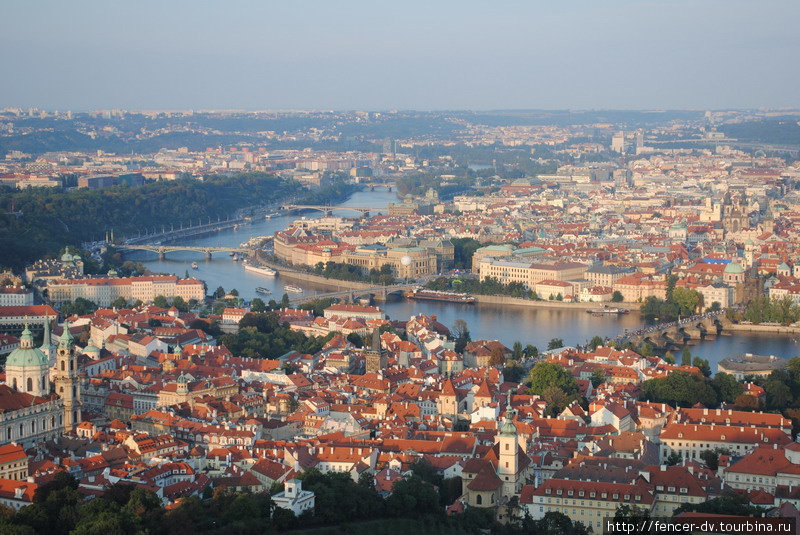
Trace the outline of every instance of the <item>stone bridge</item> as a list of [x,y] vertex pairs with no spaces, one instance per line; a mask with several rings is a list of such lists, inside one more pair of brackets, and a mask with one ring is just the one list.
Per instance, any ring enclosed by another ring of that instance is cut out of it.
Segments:
[[716,337],[732,324],[723,312],[713,314],[703,315],[686,318],[673,322],[653,325],[641,330],[623,335],[615,340],[622,343],[631,342],[636,348],[646,343],[658,350],[666,350],[685,345],[688,341],[706,339]]
[[419,283],[414,283],[410,284],[398,284],[387,286],[376,286],[371,288],[353,289],[341,291],[318,293],[311,295],[301,295],[293,296],[289,293],[289,305],[299,305],[316,299],[335,298],[343,298],[351,302],[355,302],[360,297],[373,296],[379,300],[385,300],[389,294],[400,292],[419,287]]

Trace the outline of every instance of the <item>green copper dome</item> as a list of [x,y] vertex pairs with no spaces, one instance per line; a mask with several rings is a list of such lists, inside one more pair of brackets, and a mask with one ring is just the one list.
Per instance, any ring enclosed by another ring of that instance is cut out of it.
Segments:
[[727,264],[724,270],[725,273],[732,274],[739,274],[744,273],[744,269],[742,267],[739,263],[732,262]]
[[11,352],[6,361],[6,366],[19,367],[39,367],[43,365],[47,365],[47,358],[41,350],[33,347],[33,338],[27,324],[20,338],[20,346]]

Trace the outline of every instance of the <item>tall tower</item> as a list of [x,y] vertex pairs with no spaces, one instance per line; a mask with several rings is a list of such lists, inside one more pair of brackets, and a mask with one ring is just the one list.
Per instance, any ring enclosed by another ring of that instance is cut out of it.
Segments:
[[373,331],[372,345],[371,349],[365,352],[366,370],[367,373],[371,373],[386,369],[388,364],[388,358],[385,351],[382,351],[379,331],[376,327]]
[[69,431],[81,421],[80,411],[81,403],[80,395],[81,391],[79,376],[77,356],[74,345],[74,339],[69,330],[69,324],[65,321],[63,334],[60,338],[56,354],[56,370],[54,380],[56,388],[56,392],[60,397],[64,405],[64,431]]
[[502,495],[509,497],[518,494],[520,490],[518,486],[519,467],[518,462],[518,445],[517,430],[513,420],[513,410],[511,406],[510,395],[509,391],[504,423],[500,427],[499,439],[498,442],[499,448],[497,473],[502,482]]
[[43,340],[42,344],[40,348],[47,360],[48,366],[51,367],[55,365],[55,353],[51,344],[50,321],[49,316],[46,316],[44,327]]

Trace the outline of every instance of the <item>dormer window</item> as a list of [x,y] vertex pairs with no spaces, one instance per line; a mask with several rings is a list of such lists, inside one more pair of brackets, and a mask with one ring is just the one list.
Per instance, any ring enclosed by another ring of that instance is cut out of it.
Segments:
[[571,490],[568,491],[568,496],[573,496],[573,491]]
[[579,491],[579,497],[584,497],[584,493],[585,495],[584,491]]
[[678,438],[683,438],[683,434],[682,433],[678,433]]
[[614,493],[612,496],[612,499],[617,500],[619,497],[618,493]]
[[602,498],[605,499],[607,498],[607,493],[605,492],[604,491],[601,495]]
[[562,495],[562,490],[560,489],[558,490],[557,491],[557,495],[560,495],[558,496]]
[[590,498],[595,498],[596,494],[593,490],[591,493],[590,491]]
[[688,489],[686,488],[680,488],[680,493],[684,494],[688,493]]
[[726,436],[725,435],[721,435],[720,439],[723,441],[727,440],[726,439]]

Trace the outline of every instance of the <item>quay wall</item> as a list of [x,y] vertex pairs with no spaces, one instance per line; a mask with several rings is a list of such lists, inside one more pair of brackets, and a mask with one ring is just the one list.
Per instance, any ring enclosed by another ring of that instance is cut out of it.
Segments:
[[736,323],[732,323],[724,327],[723,333],[727,332],[741,332],[764,333],[791,334],[800,334],[800,326],[792,325],[785,326],[785,325],[748,324]]
[[[543,300],[539,301],[526,299],[522,299],[508,296],[486,295],[474,295],[476,302],[483,304],[490,304],[519,306],[533,308],[570,309],[587,310],[601,308],[604,303],[595,303],[567,302]],[[640,307],[640,303],[605,303],[607,306],[622,308],[633,311],[637,311]]]

